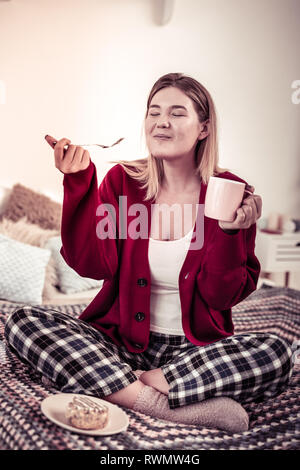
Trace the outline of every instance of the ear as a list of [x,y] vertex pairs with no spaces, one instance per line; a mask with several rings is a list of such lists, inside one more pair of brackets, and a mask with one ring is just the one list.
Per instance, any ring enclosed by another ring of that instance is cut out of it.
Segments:
[[198,138],[198,140],[202,140],[208,136],[210,132],[210,121],[208,120],[205,121],[201,123],[201,129]]

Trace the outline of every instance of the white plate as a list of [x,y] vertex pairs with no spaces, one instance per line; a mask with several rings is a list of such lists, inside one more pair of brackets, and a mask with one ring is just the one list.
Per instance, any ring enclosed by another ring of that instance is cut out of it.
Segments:
[[65,416],[65,412],[68,404],[78,394],[64,393],[60,393],[51,395],[44,399],[41,404],[41,410],[47,418],[56,424],[66,429],[77,433],[96,436],[116,434],[126,430],[129,424],[129,419],[126,413],[116,405],[96,397],[85,395],[79,395],[88,397],[96,402],[107,406],[109,413],[107,425],[103,428],[92,430],[79,429],[69,424],[68,420]]

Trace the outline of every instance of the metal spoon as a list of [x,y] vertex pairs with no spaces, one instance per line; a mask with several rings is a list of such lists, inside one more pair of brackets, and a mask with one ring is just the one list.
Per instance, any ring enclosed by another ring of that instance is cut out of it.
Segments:
[[[125,138],[120,138],[114,143],[108,146],[107,145],[97,144],[74,144],[72,145],[81,146],[98,146],[102,148],[109,148],[114,146],[120,143]],[[56,142],[52,142],[52,145],[54,146],[58,143]],[[66,147],[65,145],[64,147]]]

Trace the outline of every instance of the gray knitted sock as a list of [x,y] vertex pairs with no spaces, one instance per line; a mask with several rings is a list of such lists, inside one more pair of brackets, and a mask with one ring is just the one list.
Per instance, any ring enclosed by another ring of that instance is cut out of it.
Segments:
[[145,385],[139,394],[133,406],[133,410],[157,418],[173,422],[206,427],[211,428],[215,428],[233,433],[247,431],[249,424],[249,419],[247,413],[241,405],[232,399],[227,397],[218,397],[205,400],[201,402],[184,406],[174,409],[170,409],[168,401],[168,397],[150,386]]

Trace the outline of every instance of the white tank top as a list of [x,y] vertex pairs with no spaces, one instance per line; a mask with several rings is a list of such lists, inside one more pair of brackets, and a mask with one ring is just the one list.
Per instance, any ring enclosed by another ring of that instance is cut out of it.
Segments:
[[185,335],[182,326],[182,313],[179,292],[179,275],[190,245],[194,227],[183,238],[169,241],[157,240],[149,237],[149,244],[148,255],[151,277],[150,317],[150,330],[154,332],[177,335]]

